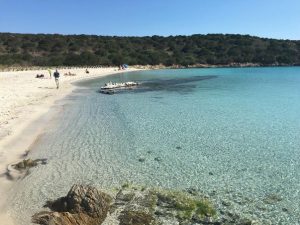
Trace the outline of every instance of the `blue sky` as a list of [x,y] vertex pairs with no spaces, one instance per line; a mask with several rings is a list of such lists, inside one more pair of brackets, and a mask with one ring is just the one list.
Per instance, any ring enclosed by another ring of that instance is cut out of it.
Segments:
[[128,36],[167,35],[180,35],[218,33],[231,33],[248,34],[263,37],[300,40],[300,0],[146,0],[43,0],[0,0],[1,11],[0,16],[0,32],[35,33],[87,34]]

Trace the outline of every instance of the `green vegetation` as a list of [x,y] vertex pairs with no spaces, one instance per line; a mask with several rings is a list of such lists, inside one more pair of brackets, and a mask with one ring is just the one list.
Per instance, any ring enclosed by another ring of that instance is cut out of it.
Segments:
[[176,210],[177,210],[177,218],[181,220],[190,220],[193,215],[194,215],[200,218],[211,217],[215,216],[216,212],[214,208],[210,202],[206,199],[195,198],[188,195],[182,192],[176,191],[159,191],[161,192],[157,192],[158,201],[158,205],[163,203]]
[[145,37],[118,37],[86,35],[30,34],[22,34],[0,33],[0,65],[46,66],[113,65],[118,65],[122,63],[126,63],[130,65],[155,65],[162,64],[166,66],[177,65],[183,66],[204,64],[223,65],[238,63],[255,63],[263,65],[300,65],[300,41],[280,40],[261,38],[245,35],[228,35],[216,34],[184,36],[175,36],[163,37],[159,36]]

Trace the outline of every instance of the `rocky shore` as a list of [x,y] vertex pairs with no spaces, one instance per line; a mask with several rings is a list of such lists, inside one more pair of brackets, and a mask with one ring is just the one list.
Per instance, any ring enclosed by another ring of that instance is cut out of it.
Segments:
[[191,224],[195,225],[210,224],[215,225],[228,224],[237,224],[244,225],[259,224],[257,222],[232,214],[224,209],[218,209],[206,198],[195,191],[188,190],[186,191],[177,191],[161,189],[140,187],[125,184],[119,189],[110,194],[101,191],[92,186],[78,185],[74,185],[70,190],[66,196],[53,201],[48,201],[44,206],[50,210],[37,213],[32,217],[32,222],[36,224],[47,225],[97,225],[101,224],[106,225],[112,224],[129,225],[186,225]]

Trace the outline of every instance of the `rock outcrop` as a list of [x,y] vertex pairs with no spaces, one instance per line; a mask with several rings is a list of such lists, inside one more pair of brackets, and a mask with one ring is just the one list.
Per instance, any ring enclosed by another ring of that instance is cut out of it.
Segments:
[[16,180],[24,178],[25,176],[29,174],[31,168],[35,167],[39,165],[43,165],[47,164],[47,159],[34,159],[36,160],[30,159],[25,159],[21,161],[20,162],[8,165],[7,169],[5,174],[8,179],[12,180]]
[[58,200],[52,201],[48,201],[45,206],[51,209],[53,212],[46,212],[46,211],[35,214],[32,218],[32,222],[37,224],[48,225],[98,225],[102,223],[105,219],[108,211],[110,207],[111,197],[104,193],[99,191],[95,188],[90,186],[74,185],[68,193],[66,197],[59,198]]
[[189,224],[198,225],[221,225],[225,224],[232,225],[238,224],[242,225],[261,224],[254,220],[245,218],[241,216],[233,211],[228,210],[222,205],[222,209],[218,209],[204,196],[196,190],[192,189],[185,191],[171,190],[134,186],[127,184],[112,194],[113,198],[91,186],[74,185],[66,196],[54,201],[48,201],[46,205],[52,212],[41,212],[34,215],[31,222],[43,225],[181,225]]

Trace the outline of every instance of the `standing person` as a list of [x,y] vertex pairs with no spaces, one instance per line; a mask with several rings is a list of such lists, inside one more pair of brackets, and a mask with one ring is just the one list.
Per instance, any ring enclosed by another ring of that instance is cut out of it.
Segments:
[[60,75],[57,69],[56,70],[53,75],[54,75],[55,80],[57,88],[58,90],[59,88],[59,79]]
[[50,80],[52,76],[51,70],[52,69],[48,68],[49,76],[50,74]]

